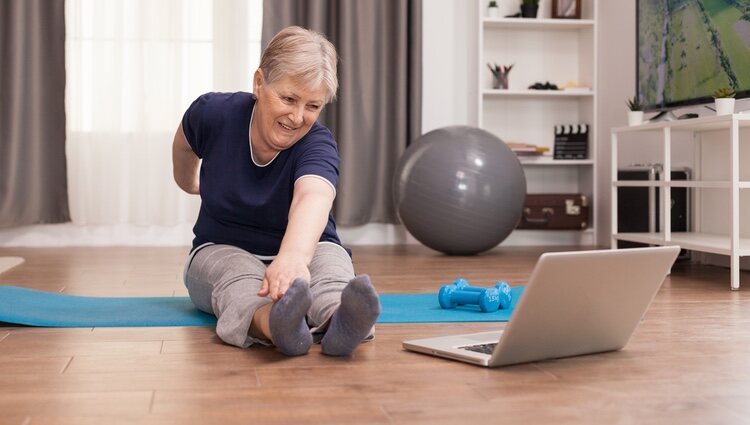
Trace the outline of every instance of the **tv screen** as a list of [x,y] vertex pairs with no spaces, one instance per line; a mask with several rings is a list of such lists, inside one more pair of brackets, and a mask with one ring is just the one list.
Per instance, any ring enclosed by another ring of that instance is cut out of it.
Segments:
[[737,97],[747,97],[750,93],[750,0],[637,0],[637,92],[647,111],[662,110],[683,106],[711,102],[714,90],[723,87],[732,87],[737,93]]

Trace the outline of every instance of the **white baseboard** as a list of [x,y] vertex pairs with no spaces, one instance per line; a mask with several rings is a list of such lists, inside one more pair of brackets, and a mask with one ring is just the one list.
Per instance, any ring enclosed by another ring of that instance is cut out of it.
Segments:
[[113,225],[77,225],[70,223],[27,226],[7,229],[0,229],[0,247],[55,247],[78,246],[189,246],[193,240],[192,224],[185,224],[173,226],[141,226],[125,224]]
[[407,232],[403,225],[375,223],[370,223],[365,225],[352,227],[337,227],[337,232],[341,240],[344,245],[389,245],[420,244],[417,240]]

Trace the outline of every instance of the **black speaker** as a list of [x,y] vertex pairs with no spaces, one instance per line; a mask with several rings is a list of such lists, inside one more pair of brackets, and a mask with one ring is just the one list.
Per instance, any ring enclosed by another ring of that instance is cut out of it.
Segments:
[[[635,232],[657,232],[661,230],[659,221],[661,204],[660,199],[660,190],[655,187],[618,187],[618,233]],[[671,232],[684,232],[689,230],[689,188],[671,187]],[[662,168],[658,165],[622,169],[618,170],[618,180],[634,180],[645,181],[661,179]],[[690,170],[685,168],[671,170],[671,180],[688,180],[690,176]],[[647,245],[626,241],[618,241],[618,248],[640,247]],[[683,249],[682,257],[686,254]]]

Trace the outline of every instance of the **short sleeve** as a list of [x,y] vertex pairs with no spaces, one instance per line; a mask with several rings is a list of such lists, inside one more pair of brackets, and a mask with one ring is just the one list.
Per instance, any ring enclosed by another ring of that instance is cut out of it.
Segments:
[[297,160],[294,176],[295,181],[302,177],[311,175],[321,177],[330,182],[335,191],[338,180],[340,159],[335,140],[329,130],[323,126],[316,123],[307,136],[299,144],[300,150]]
[[182,121],[182,128],[188,142],[192,149],[199,158],[203,158],[205,151],[205,143],[209,129],[210,121],[207,116],[207,105],[210,99],[210,93],[201,96],[196,99],[185,112]]

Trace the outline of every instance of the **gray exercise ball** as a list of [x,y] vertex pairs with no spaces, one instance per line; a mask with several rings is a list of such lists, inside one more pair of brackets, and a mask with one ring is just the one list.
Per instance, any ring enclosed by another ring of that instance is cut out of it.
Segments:
[[394,197],[398,215],[407,229],[418,241],[431,248],[447,254],[458,255],[476,254],[492,248],[502,242],[516,226],[521,216],[526,192],[526,181],[523,169],[517,157],[503,141],[489,132],[477,128],[465,126],[452,126],[431,131],[418,138],[405,152],[399,162],[394,177]]

